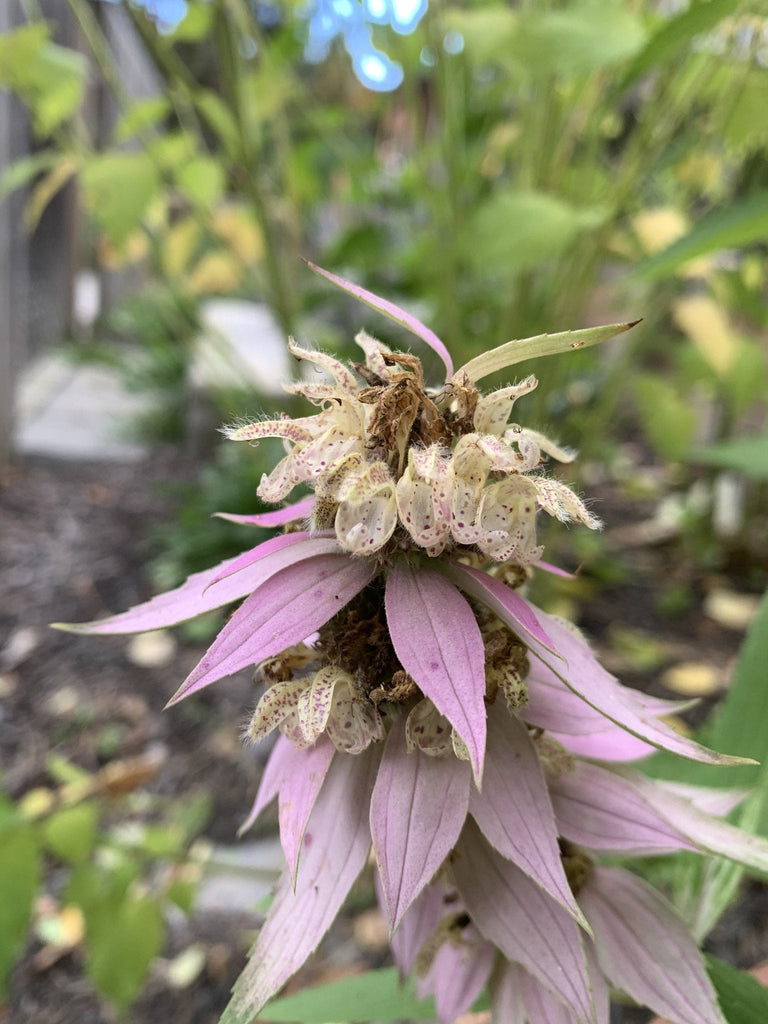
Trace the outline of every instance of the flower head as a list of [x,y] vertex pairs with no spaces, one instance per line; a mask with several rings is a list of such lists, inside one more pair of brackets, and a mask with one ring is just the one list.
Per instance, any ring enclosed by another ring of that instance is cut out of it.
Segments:
[[[768,847],[718,821],[698,804],[728,809],[708,792],[676,792],[630,772],[626,764],[659,748],[709,763],[738,763],[675,732],[662,718],[671,705],[628,690],[604,670],[574,628],[532,606],[519,591],[543,553],[536,534],[538,513],[596,528],[600,523],[574,491],[544,472],[544,455],[567,463],[572,453],[511,420],[514,405],[537,386],[534,376],[483,396],[476,381],[519,360],[594,343],[632,325],[621,325],[511,342],[454,370],[443,344],[428,328],[393,305],[324,271],[319,273],[413,331],[441,357],[447,375],[437,388],[428,386],[418,357],[393,351],[363,332],[357,336],[363,360],[348,367],[331,356],[289,344],[294,356],[311,367],[309,378],[286,388],[316,406],[314,415],[256,422],[226,429],[231,440],[284,439],[286,455],[258,486],[261,499],[279,503],[301,484],[314,493],[274,512],[231,519],[263,526],[292,525],[292,530],[189,580],[174,591],[105,621],[72,628],[91,633],[129,632],[166,626],[244,598],[170,703],[250,665],[266,685],[247,730],[254,741],[280,730],[246,827],[276,797],[287,869],[225,1021],[249,1020],[301,965],[327,930],[374,847],[381,905],[393,932],[393,951],[403,971],[418,968],[423,990],[435,992],[441,1021],[450,1021],[489,982],[501,1021],[606,1022],[610,983],[681,1024],[722,1024],[694,942],[659,896],[631,875],[599,864],[601,854],[651,854],[683,849],[715,852],[768,868]],[[682,949],[690,1001],[674,995],[664,945]]]

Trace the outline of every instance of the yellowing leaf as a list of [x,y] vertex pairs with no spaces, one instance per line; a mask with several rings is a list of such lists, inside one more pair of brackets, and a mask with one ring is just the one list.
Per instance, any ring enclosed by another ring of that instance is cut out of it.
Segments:
[[672,311],[674,320],[681,329],[694,343],[705,360],[719,376],[724,376],[732,366],[738,347],[738,341],[734,336],[724,310],[712,297],[704,294],[699,294],[680,298],[673,305]]
[[651,254],[661,251],[688,232],[688,224],[686,219],[680,211],[672,207],[661,207],[642,211],[636,215],[632,223],[633,229],[642,247],[646,253]]
[[240,265],[231,254],[224,251],[216,251],[207,254],[202,258],[193,271],[188,282],[188,288],[194,295],[207,294],[226,294],[235,291],[241,282],[242,276],[242,270]]
[[164,271],[171,280],[185,274],[197,250],[201,237],[202,232],[199,223],[189,216],[179,221],[164,234],[161,246],[161,258]]
[[217,235],[242,262],[247,265],[253,264],[262,258],[264,249],[263,240],[259,227],[248,210],[243,207],[232,204],[228,204],[219,207],[212,215],[212,228]]
[[24,212],[25,225],[29,231],[34,231],[45,209],[54,197],[78,171],[80,164],[79,158],[71,154],[64,154],[45,176],[34,186]]

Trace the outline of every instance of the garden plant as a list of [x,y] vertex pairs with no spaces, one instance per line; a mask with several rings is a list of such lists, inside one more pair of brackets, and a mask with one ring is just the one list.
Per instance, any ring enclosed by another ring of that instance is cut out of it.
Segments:
[[763,875],[768,868],[768,842],[721,820],[745,799],[745,791],[653,781],[633,765],[657,749],[710,766],[754,764],[736,753],[713,752],[663,721],[675,705],[628,690],[600,666],[583,636],[570,623],[537,609],[523,595],[532,572],[563,572],[545,561],[537,536],[538,513],[598,529],[601,523],[571,489],[541,469],[546,456],[567,463],[574,455],[540,434],[510,421],[514,406],[538,385],[534,376],[483,395],[476,382],[524,360],[590,346],[635,325],[621,324],[512,341],[455,367],[442,341],[419,320],[383,298],[313,266],[321,275],[411,331],[439,356],[446,378],[430,386],[417,355],[393,350],[362,330],[355,338],[364,358],[348,366],[328,354],[289,343],[290,352],[314,371],[286,389],[319,407],[314,415],[255,421],[224,430],[236,442],[282,437],[287,453],[258,486],[260,499],[278,505],[302,484],[313,493],[271,512],[236,518],[256,526],[284,526],[285,532],[187,581],[179,588],[104,621],[62,628],[98,635],[163,628],[244,598],[169,704],[251,665],[266,687],[247,729],[252,742],[280,730],[247,825],[276,797],[287,868],[223,1021],[250,1021],[302,965],[327,932],[373,849],[378,897],[391,932],[392,950],[403,976],[415,970],[421,995],[432,994],[440,1021],[449,1024],[488,988],[494,1021],[607,1023],[612,987],[679,1024],[721,1024],[726,1018],[693,936],[664,896],[625,866],[626,858],[688,851],[729,860]]

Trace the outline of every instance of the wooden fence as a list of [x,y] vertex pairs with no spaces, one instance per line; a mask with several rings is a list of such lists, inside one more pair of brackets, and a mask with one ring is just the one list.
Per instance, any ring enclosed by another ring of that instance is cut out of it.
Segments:
[[[21,369],[35,356],[65,339],[70,334],[75,274],[84,256],[81,250],[76,188],[73,184],[60,192],[47,208],[33,234],[24,226],[24,209],[29,192],[24,188],[0,202],[0,470],[9,461],[13,428],[14,384]],[[115,54],[117,68],[128,95],[141,96],[157,92],[159,84],[120,6],[98,3],[96,11]],[[31,136],[25,111],[14,97],[0,90],[0,170],[32,151],[38,143]],[[67,0],[39,0],[42,12],[51,25],[54,41],[70,47],[79,47],[80,37]],[[110,98],[93,75],[86,112],[96,139],[109,132],[117,114]],[[20,0],[0,0],[0,33],[25,23]],[[136,282],[122,280],[118,274],[102,281],[102,292],[112,302]]]

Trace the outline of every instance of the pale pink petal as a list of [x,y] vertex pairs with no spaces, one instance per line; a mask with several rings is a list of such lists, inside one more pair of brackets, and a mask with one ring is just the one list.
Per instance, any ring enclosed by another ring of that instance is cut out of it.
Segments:
[[526,971],[520,968],[518,978],[520,994],[526,1013],[526,1019],[534,1024],[572,1024],[573,1018],[569,1009],[540,984],[538,980]]
[[452,1024],[459,1015],[469,1010],[482,991],[490,975],[496,952],[493,945],[482,940],[476,931],[470,927],[464,929],[468,939],[455,945],[450,941],[444,942],[438,951],[427,975],[419,981],[417,989],[420,996],[433,995],[440,1024]]
[[368,807],[378,762],[377,751],[370,750],[359,756],[338,756],[334,758],[314,807],[304,838],[304,846],[294,892],[290,872],[285,872],[248,964],[236,983],[233,997],[222,1019],[233,1021],[251,1021],[266,1003],[303,964],[317,946],[337,915],[352,885],[365,865],[370,845]]
[[424,694],[449,721],[468,747],[476,780],[482,775],[486,731],[484,647],[480,631],[471,608],[455,587],[439,572],[399,562],[390,572],[386,584],[385,607],[392,642],[397,656],[405,671],[414,678]]
[[[609,723],[612,728],[593,733],[578,735],[568,735],[550,731],[549,735],[572,753],[580,757],[611,762],[633,762],[647,757],[656,752],[656,748],[639,739],[613,723]],[[527,716],[523,715],[526,720],[531,720]]]
[[[402,977],[407,976],[413,968],[419,951],[433,932],[448,909],[444,901],[444,890],[440,884],[436,883],[426,887],[412,904],[402,919],[399,926],[390,939],[390,944],[396,964]],[[376,879],[377,897],[383,913],[387,913],[386,904],[380,877],[377,872]]]
[[[572,1024],[573,1017],[563,1004],[557,1000],[530,974],[518,963],[505,964],[497,970],[491,980],[490,989],[492,1008],[492,1020],[501,1024]],[[597,963],[591,942],[585,938],[584,943],[597,1024],[609,1024],[610,1001],[606,983]]]
[[512,861],[580,923],[584,922],[564,872],[557,840],[557,829],[547,787],[536,751],[525,726],[514,716],[507,714],[505,709],[494,707],[488,715],[487,755],[482,790],[470,794],[470,812],[488,840],[500,854]]
[[578,574],[569,572],[561,568],[547,562],[541,560],[534,563],[534,567],[555,575],[570,579],[576,579]]
[[[706,763],[721,764],[755,763],[749,759],[731,756],[710,750],[677,732],[669,725],[652,717],[639,700],[633,698],[599,663],[585,642],[556,618],[537,610],[547,632],[554,642],[558,654],[564,661],[555,661],[548,650],[533,636],[529,645],[529,652],[591,706],[611,720],[642,740],[690,759]],[[532,662],[532,676],[537,677],[541,674],[539,667]],[[533,689],[529,681],[529,690]]]
[[602,969],[615,985],[623,989],[639,1003],[680,1024],[725,1024],[700,954],[684,923],[660,894],[638,878],[621,869],[594,865],[588,881],[580,892],[580,902],[594,931],[597,953]]
[[[231,617],[201,660],[169,702],[173,704],[217,680],[263,660],[302,640],[326,622],[352,599],[373,577],[377,568],[371,563],[352,559],[344,554],[327,554],[305,559],[278,572],[270,580],[270,585],[253,593]],[[305,544],[318,543],[306,540]]]
[[171,591],[159,595],[125,612],[90,623],[58,625],[70,632],[94,634],[112,634],[133,633],[168,627],[230,603],[251,593],[267,579],[286,566],[309,557],[339,549],[332,538],[301,538],[297,543],[272,552],[234,576],[216,580],[238,561],[239,555],[202,572],[191,575],[183,584]]
[[747,789],[717,788],[704,787],[663,780],[654,780],[656,788],[665,789],[689,801],[698,809],[712,815],[719,816],[724,816],[737,807],[749,796],[752,791]]
[[285,772],[284,763],[291,763],[295,746],[283,736],[279,735],[263,771],[256,797],[249,814],[238,830],[238,837],[250,829],[266,807],[277,797]]
[[226,568],[222,569],[216,578],[209,584],[212,586],[227,577],[248,567],[261,559],[274,552],[309,539],[310,535],[308,532],[297,532],[289,534],[283,534],[270,538],[249,551],[244,552],[233,560]]
[[695,850],[696,846],[660,814],[627,779],[596,765],[580,762],[574,772],[550,779],[550,791],[559,829],[563,837],[580,846],[607,853],[641,856],[667,853],[683,849]]
[[264,770],[256,799],[249,815],[238,831],[239,836],[250,828],[267,805],[279,794],[279,821],[281,842],[291,876],[295,878],[301,845],[306,825],[334,754],[334,747],[322,737],[314,747],[300,750],[282,734],[277,741]]
[[701,850],[737,861],[763,875],[768,874],[768,840],[735,827],[707,813],[684,798],[638,773],[630,773],[622,769],[634,786],[660,814],[673,823],[677,829]]
[[446,572],[460,588],[487,606],[516,632],[524,642],[530,641],[559,656],[561,652],[557,649],[539,620],[543,614],[522,598],[513,590],[489,574],[458,563],[451,563],[446,566]]
[[600,967],[594,943],[590,937],[582,937],[588,971],[589,980],[596,1017],[596,1024],[609,1024],[610,1014],[610,992],[608,982]]
[[291,875],[295,881],[299,864],[299,856],[308,822],[328,772],[335,753],[333,745],[322,736],[313,747],[301,750],[290,744],[294,752],[293,758],[283,758],[282,763],[283,772],[279,792],[279,822],[281,843]]
[[435,333],[415,317],[401,309],[393,303],[320,267],[310,261],[306,260],[307,265],[314,271],[345,291],[407,329],[427,343],[437,353],[446,367],[446,380],[453,375],[453,366],[451,358],[445,346]]
[[227,513],[215,513],[216,517],[240,524],[266,528],[281,526],[294,521],[307,518],[311,514],[315,499],[314,495],[302,499],[287,506],[268,512],[249,515],[242,515]]
[[[533,660],[528,678],[529,703],[519,711],[524,721],[544,729],[562,739],[560,735],[582,739],[585,745],[584,756],[593,756],[599,759],[609,759],[601,753],[587,754],[587,746],[592,742],[598,751],[605,742],[620,752],[622,735],[633,743],[638,756],[643,756],[648,749],[656,750],[630,734],[588,703],[566,685],[562,678],[540,661]],[[646,695],[630,689],[613,679],[613,687],[628,700],[638,704],[654,717],[658,714],[673,714],[687,707],[687,702],[662,702],[655,700],[652,705]],[[568,745],[576,753],[583,753],[578,746]],[[600,738],[602,732],[609,735]],[[609,736],[616,736],[612,742]]]
[[489,985],[491,1000],[491,1020],[500,1024],[526,1024],[526,1014],[522,999],[522,994],[519,980],[521,975],[525,973],[522,967],[516,963],[505,962],[494,973]]
[[460,840],[452,867],[461,894],[474,924],[487,939],[495,944],[508,959],[519,962],[571,1010],[574,1024],[593,1024],[594,1016],[580,931],[573,918],[511,862],[504,859],[489,846],[470,819]]
[[471,780],[469,765],[453,757],[434,759],[418,749],[408,753],[404,730],[397,724],[391,729],[387,739],[371,803],[371,831],[390,927],[395,930],[406,912],[439,868],[455,844],[466,818]]

